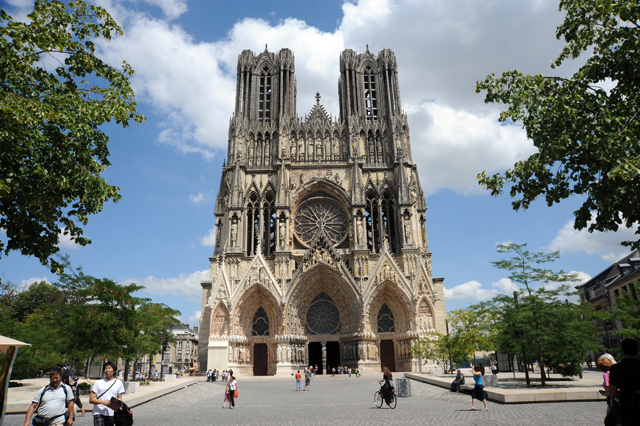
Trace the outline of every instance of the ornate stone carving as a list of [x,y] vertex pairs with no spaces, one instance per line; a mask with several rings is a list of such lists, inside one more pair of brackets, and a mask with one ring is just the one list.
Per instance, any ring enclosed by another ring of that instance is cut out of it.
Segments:
[[297,238],[304,245],[309,246],[317,233],[321,228],[334,245],[340,244],[347,237],[348,223],[347,215],[341,207],[332,200],[316,197],[305,201],[298,209],[295,219],[294,227]]
[[[408,124],[400,102],[396,60],[392,51],[359,54],[347,48],[340,56],[339,116],[332,116],[322,107],[320,95],[308,115],[298,115],[294,55],[289,49],[278,52],[242,52],[238,58],[238,78],[236,106],[228,131],[228,163],[223,168],[215,209],[216,241],[203,296],[206,300],[201,331],[200,369],[226,368],[218,362],[226,357],[239,374],[251,374],[258,344],[267,344],[268,374],[301,366],[312,358],[333,359],[336,348],[331,345],[309,345],[309,341],[339,342],[340,362],[353,366],[365,361],[376,368],[390,360],[380,359],[379,346],[381,338],[394,340],[396,367],[403,369],[410,364],[411,336],[435,330],[443,332],[444,305],[442,281],[433,281],[426,232],[426,207],[416,165],[412,163]],[[376,82],[363,92],[365,67]]]

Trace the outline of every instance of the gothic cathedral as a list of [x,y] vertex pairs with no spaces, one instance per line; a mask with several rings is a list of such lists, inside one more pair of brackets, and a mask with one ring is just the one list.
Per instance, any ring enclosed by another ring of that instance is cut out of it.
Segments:
[[203,282],[199,356],[201,370],[232,368],[236,374],[286,375],[307,365],[317,366],[320,374],[340,365],[372,372],[388,366],[391,371],[416,371],[419,360],[409,351],[417,338],[433,331],[445,333],[444,278],[433,278],[426,229],[426,203],[412,156],[407,116],[402,110],[395,54],[386,48],[377,55],[345,49],[340,56],[340,78],[338,83],[340,116],[335,119],[324,110],[317,93],[315,105],[304,119],[296,115],[296,78],[293,52],[286,48],[277,53],[244,51],[238,57],[235,112],[230,121],[228,148],[215,209],[216,231],[215,249],[210,261],[210,281]]

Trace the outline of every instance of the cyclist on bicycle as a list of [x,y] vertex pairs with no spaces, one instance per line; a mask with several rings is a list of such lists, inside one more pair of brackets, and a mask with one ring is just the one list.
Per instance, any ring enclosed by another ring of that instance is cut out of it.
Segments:
[[394,379],[390,371],[387,367],[383,367],[383,379],[377,382],[380,383],[384,382],[384,385],[382,386],[380,391],[385,400],[386,403],[389,404],[391,398],[393,387],[390,382]]

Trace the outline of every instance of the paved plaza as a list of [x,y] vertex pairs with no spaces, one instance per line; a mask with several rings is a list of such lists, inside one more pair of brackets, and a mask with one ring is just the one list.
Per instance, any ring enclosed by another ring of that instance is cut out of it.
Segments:
[[[235,409],[222,409],[224,384],[201,382],[134,408],[135,426],[158,425],[180,425],[191,426],[220,424],[227,425],[359,425],[539,425],[601,425],[606,405],[602,402],[571,402],[505,405],[488,402],[489,412],[470,411],[471,402],[469,396],[452,393],[445,389],[411,380],[412,396],[408,398],[400,398],[396,410],[385,407],[378,409],[373,406],[373,396],[378,387],[375,376],[353,377],[334,377],[316,377],[311,383],[311,392],[295,392],[295,380],[269,377],[253,378],[239,378],[239,396]],[[23,426],[25,415],[6,415],[4,426]],[[91,426],[92,422],[89,414],[85,417],[78,417],[74,424],[80,426]],[[476,402],[476,408],[482,408],[482,403]]]

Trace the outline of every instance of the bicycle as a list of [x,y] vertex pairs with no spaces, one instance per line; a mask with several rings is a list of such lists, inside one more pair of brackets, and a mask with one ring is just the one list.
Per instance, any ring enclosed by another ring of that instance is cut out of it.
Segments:
[[[377,408],[381,408],[383,404],[384,398],[381,392],[382,391],[376,391],[374,395],[374,404]],[[387,403],[387,404],[391,409],[395,409],[397,404],[397,398],[395,388],[392,388],[391,393],[390,399]]]

